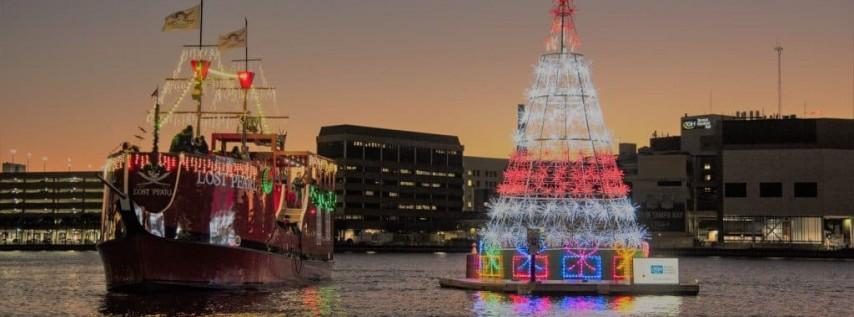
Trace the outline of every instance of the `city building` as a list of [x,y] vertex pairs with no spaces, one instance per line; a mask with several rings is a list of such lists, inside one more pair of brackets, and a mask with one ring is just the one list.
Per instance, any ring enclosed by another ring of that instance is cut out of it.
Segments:
[[672,248],[677,247],[689,247],[693,245],[693,237],[687,233],[687,222],[686,215],[689,196],[687,184],[689,177],[687,168],[688,156],[682,153],[674,152],[651,152],[648,147],[643,148],[633,156],[629,155],[636,147],[624,147],[622,143],[618,163],[626,174],[625,179],[630,188],[631,199],[637,206],[637,213],[638,221],[654,234],[651,241],[654,247]]
[[724,243],[728,245],[758,244],[771,245],[798,245],[831,248],[852,247],[854,208],[854,168],[850,164],[854,159],[854,120],[822,118],[799,119],[794,116],[770,117],[751,112],[738,112],[735,116],[717,115],[684,116],[680,122],[681,136],[652,137],[649,148],[638,150],[638,174],[632,180],[633,199],[641,206],[639,216],[646,219],[652,231],[670,231],[678,229],[679,215],[684,214],[685,231],[691,234],[698,242],[706,244]]
[[506,168],[509,160],[505,158],[494,158],[466,156],[463,157],[464,179],[463,211],[485,213],[490,199],[496,196],[496,189],[503,179],[503,173]]
[[93,245],[98,241],[100,234],[100,217],[104,185],[96,178],[97,172],[20,172],[22,173],[0,173],[0,244],[9,247],[27,245],[61,246],[68,245]]
[[471,229],[459,227],[463,204],[463,147],[456,136],[443,135],[349,125],[323,126],[317,139],[317,154],[336,160],[339,167],[339,175],[335,190],[339,196],[336,220],[336,242],[341,243],[395,245],[446,244],[455,239],[467,239]]
[[24,164],[12,163],[8,162],[4,162],[3,164],[2,162],[2,172],[5,173],[19,173],[26,172],[26,165]]

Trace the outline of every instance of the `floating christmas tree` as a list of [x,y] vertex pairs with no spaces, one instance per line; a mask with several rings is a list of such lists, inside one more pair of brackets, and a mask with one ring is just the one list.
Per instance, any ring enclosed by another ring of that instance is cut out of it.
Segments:
[[583,55],[576,52],[580,42],[574,26],[575,7],[572,0],[555,0],[551,33],[547,41],[547,52],[540,58],[535,70],[534,82],[527,93],[527,106],[520,109],[517,130],[514,137],[516,148],[504,173],[504,180],[498,187],[499,196],[491,202],[487,227],[482,231],[480,272],[482,277],[511,278],[520,279],[530,277],[530,252],[528,248],[527,231],[533,228],[541,231],[541,243],[535,261],[537,279],[603,279],[603,263],[613,279],[626,279],[630,274],[631,260],[645,245],[646,230],[636,222],[635,209],[628,197],[628,189],[611,149],[611,136],[605,125],[597,94],[591,79],[590,67]]

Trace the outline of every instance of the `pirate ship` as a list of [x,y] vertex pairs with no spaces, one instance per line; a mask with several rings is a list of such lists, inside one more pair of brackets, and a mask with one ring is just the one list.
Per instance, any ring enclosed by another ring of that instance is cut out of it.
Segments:
[[[199,28],[199,44],[185,46],[175,72],[154,95],[156,102],[149,118],[153,126],[153,144],[150,153],[127,149],[109,156],[102,176],[106,186],[102,216],[102,238],[97,247],[105,269],[107,285],[109,290],[130,291],[180,287],[235,288],[280,285],[297,285],[330,278],[332,264],[332,213],[335,207],[334,181],[337,167],[333,162],[310,152],[285,151],[285,133],[269,133],[268,121],[287,117],[264,115],[261,105],[264,93],[275,98],[274,89],[266,85],[259,59],[250,59],[248,53],[248,21],[243,29],[220,37],[220,45],[203,45],[201,40],[202,5],[167,16],[164,30]],[[193,140],[202,140],[204,130],[224,127],[225,132],[211,134],[211,151],[202,146],[182,147],[179,137],[168,152],[158,151],[159,130],[166,124],[182,124],[193,121],[196,125]],[[235,111],[219,111],[202,108],[202,96],[210,92],[214,93],[213,104],[231,100],[242,101],[242,109]],[[244,58],[235,60],[232,70],[222,66],[221,51],[233,47],[245,47]],[[196,111],[182,111],[180,107],[188,93],[195,102]],[[256,73],[260,73],[261,84],[252,84]],[[256,104],[255,112],[249,109],[250,101]],[[161,105],[167,101],[167,111],[161,112]]]

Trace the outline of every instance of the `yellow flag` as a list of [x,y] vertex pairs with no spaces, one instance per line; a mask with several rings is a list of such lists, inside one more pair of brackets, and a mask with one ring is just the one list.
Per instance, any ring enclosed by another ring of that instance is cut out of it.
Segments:
[[197,29],[200,27],[200,17],[201,9],[200,4],[189,9],[178,11],[166,17],[162,30],[164,32],[176,30]]

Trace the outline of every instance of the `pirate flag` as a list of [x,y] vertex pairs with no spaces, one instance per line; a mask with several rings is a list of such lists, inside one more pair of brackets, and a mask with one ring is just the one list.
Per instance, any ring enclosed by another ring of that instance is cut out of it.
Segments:
[[246,28],[241,28],[241,29],[225,34],[219,36],[218,44],[218,48],[223,51],[228,49],[246,46]]
[[179,11],[178,11],[167,16],[161,31],[166,32],[176,30],[199,29],[200,25],[200,19],[201,7],[198,5],[188,9]]

